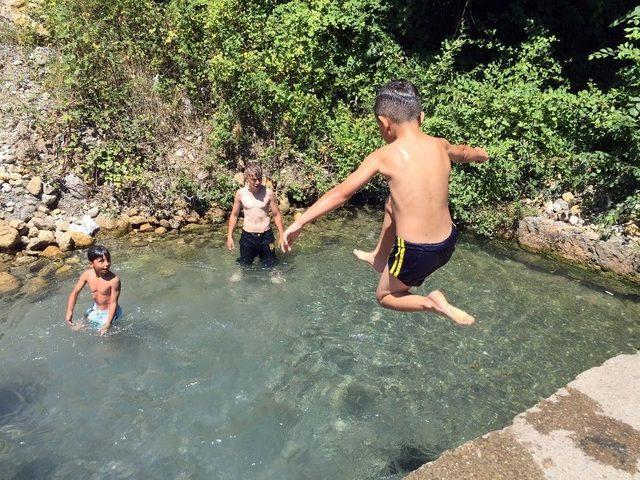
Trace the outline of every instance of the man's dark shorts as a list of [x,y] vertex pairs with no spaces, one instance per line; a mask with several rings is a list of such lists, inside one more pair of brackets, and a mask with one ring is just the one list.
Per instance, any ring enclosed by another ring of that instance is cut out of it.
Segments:
[[389,273],[401,281],[408,286],[420,286],[429,275],[447,263],[453,254],[457,240],[458,235],[458,231],[454,224],[450,236],[442,242],[433,244],[420,244],[408,242],[399,237],[397,237],[388,259]]
[[240,264],[247,265],[252,264],[256,256],[258,256],[263,266],[268,267],[274,266],[276,262],[275,245],[275,240],[272,228],[262,233],[251,233],[243,230],[240,239],[240,256],[237,260]]

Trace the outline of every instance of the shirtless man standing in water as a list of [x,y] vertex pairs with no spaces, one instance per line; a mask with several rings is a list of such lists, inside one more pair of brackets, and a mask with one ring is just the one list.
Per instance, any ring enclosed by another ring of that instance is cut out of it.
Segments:
[[234,250],[233,232],[236,225],[241,206],[243,210],[244,220],[240,242],[240,257],[236,260],[243,265],[251,265],[257,255],[260,259],[264,267],[272,267],[276,262],[275,247],[275,239],[270,224],[269,211],[270,211],[279,233],[279,246],[282,246],[284,228],[281,215],[273,191],[262,184],[263,171],[258,163],[248,163],[244,171],[245,181],[245,186],[237,190],[229,220],[227,238],[227,249]]
[[395,80],[382,87],[377,94],[374,110],[380,133],[387,145],[371,153],[348,178],[325,194],[285,231],[284,246],[287,251],[306,224],[342,205],[377,173],[383,175],[389,184],[390,196],[386,204],[382,235],[374,252],[353,251],[357,257],[369,263],[382,274],[375,294],[379,304],[390,309],[402,311],[429,311],[446,317],[458,324],[470,325],[475,321],[474,317],[447,302],[442,292],[435,290],[424,296],[413,293],[410,289],[423,283],[426,277],[447,263],[454,251],[458,232],[452,221],[448,206],[448,192],[451,163],[485,162],[488,158],[487,153],[481,148],[462,145],[452,145],[446,140],[424,134],[420,127],[424,117],[418,92],[414,85],[404,80]]

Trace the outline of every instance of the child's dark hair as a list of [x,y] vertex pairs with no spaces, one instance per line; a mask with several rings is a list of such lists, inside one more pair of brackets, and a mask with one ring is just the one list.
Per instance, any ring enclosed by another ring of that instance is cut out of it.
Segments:
[[397,79],[389,82],[378,90],[374,107],[374,112],[376,116],[384,116],[397,123],[419,120],[422,109],[420,96],[417,89],[411,82],[401,79]]
[[104,256],[110,261],[110,253],[107,248],[101,245],[94,245],[89,248],[87,252],[88,260],[91,262],[95,260]]
[[250,177],[260,179],[263,177],[263,172],[261,167],[258,163],[254,162],[248,162],[244,170],[244,174],[245,178]]

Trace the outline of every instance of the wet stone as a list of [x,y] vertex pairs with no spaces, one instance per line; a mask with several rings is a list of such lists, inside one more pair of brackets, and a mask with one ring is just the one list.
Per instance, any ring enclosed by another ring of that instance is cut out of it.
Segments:
[[0,294],[7,294],[12,293],[16,291],[20,288],[20,281],[14,276],[9,273],[5,272],[0,272]]

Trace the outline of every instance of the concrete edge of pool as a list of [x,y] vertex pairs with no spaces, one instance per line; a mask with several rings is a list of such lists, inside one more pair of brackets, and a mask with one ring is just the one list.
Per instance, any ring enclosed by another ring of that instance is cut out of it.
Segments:
[[446,452],[436,460],[426,464],[408,475],[404,480],[467,479],[490,480],[540,480],[544,479],[583,480],[591,479],[628,480],[640,478],[640,352],[633,354],[616,356],[603,364],[583,372],[572,382],[532,408],[515,417],[511,425],[501,430],[491,432]]

